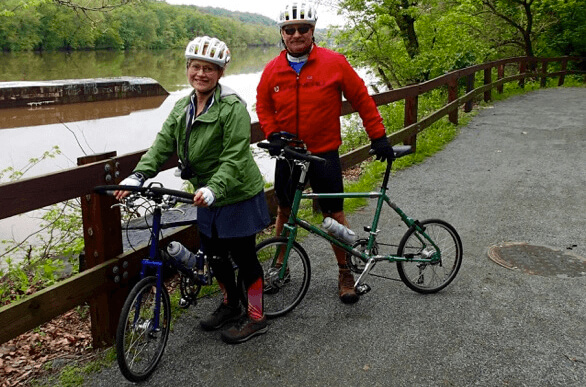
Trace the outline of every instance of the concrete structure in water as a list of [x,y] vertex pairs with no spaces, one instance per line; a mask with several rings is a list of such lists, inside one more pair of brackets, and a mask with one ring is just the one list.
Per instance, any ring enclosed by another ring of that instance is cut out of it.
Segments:
[[101,101],[129,98],[168,95],[169,93],[157,82],[151,78],[135,77],[118,77],[112,78],[78,79],[41,81],[0,82],[0,108],[30,107],[54,104],[60,104]]

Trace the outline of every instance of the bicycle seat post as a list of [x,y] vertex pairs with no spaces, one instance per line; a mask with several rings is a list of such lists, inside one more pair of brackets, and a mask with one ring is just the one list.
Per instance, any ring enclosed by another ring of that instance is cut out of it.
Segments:
[[382,188],[387,189],[388,189],[388,182],[389,182],[392,165],[392,160],[387,161],[387,165],[382,183]]

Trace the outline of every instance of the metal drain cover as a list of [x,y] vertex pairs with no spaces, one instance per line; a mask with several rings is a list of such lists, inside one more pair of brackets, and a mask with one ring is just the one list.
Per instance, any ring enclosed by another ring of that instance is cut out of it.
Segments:
[[553,249],[548,247],[531,245],[521,242],[508,242],[495,246],[491,246],[488,251],[489,258],[498,264],[509,269],[517,269],[529,274],[551,277],[558,277],[562,278],[586,276],[586,259],[566,251]]

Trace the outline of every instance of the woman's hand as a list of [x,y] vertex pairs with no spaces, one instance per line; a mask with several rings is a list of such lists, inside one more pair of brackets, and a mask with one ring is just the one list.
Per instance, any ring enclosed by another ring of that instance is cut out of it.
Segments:
[[[134,173],[120,182],[120,185],[133,186],[138,186],[138,187],[142,186],[146,179],[142,173]],[[115,198],[120,201],[130,194],[130,191],[122,190],[115,190],[114,193]]]
[[214,202],[215,200],[215,196],[213,192],[207,187],[202,187],[195,192],[194,199],[194,205],[196,206],[203,207],[207,207],[211,206]]

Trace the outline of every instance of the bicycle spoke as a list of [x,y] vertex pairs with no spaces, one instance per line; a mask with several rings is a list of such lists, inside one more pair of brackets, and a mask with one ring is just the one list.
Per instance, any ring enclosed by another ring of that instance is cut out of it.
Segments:
[[[160,359],[164,350],[169,333],[170,303],[167,291],[161,287],[161,304],[156,306],[157,290],[154,277],[148,277],[140,281],[131,292],[123,308],[117,334],[117,347],[118,363],[122,372],[126,378],[134,382],[145,380],[153,371]],[[154,323],[157,316],[161,325],[155,328]],[[155,313],[158,312],[158,317]]]
[[[404,283],[413,290],[423,293],[430,293],[439,291],[451,282],[459,269],[462,258],[462,248],[460,239],[454,228],[445,222],[438,220],[431,220],[422,222],[425,227],[425,232],[433,242],[433,245],[423,235],[411,228],[404,236],[399,246],[398,255],[403,256],[412,256],[414,261],[404,261],[396,262],[399,274]],[[436,247],[439,248],[439,260],[434,260],[437,255]],[[429,258],[432,262],[419,262]]]

